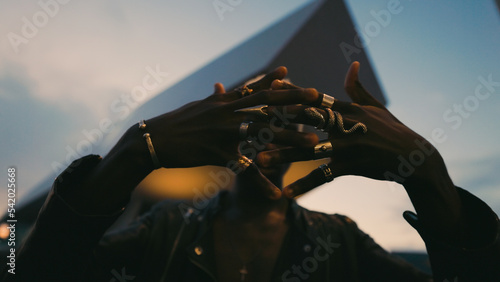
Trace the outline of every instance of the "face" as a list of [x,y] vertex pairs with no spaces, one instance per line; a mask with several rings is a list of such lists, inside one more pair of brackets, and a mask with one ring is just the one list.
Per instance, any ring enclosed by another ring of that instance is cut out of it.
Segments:
[[[288,163],[284,164],[276,164],[268,167],[264,167],[260,166],[257,162],[257,165],[262,174],[265,176],[274,184],[279,188],[281,188],[282,184],[283,177],[288,170],[291,164]],[[265,150],[273,150],[285,147],[283,146],[270,143],[269,143],[265,145]]]
[[[257,162],[257,165],[262,174],[268,178],[271,182],[281,189],[282,187],[283,177],[290,167],[290,163],[281,164],[277,164],[267,167],[262,167]],[[287,147],[282,145],[271,143],[265,145],[265,150],[273,150]],[[284,128],[291,130],[300,130],[297,125],[293,124],[289,124]]]

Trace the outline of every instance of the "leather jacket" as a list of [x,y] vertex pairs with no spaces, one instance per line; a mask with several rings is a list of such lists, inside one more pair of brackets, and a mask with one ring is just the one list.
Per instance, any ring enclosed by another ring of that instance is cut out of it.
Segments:
[[[64,191],[80,180],[98,161],[95,156],[88,156],[81,159],[78,166],[72,166],[72,172],[64,171],[55,182],[30,235],[17,255],[15,276],[3,270],[2,281],[217,281],[212,232],[213,217],[220,211],[220,201],[227,193],[222,192],[198,209],[188,202],[167,200],[158,204],[149,212],[126,228],[105,233],[123,211],[111,215],[93,216],[81,215],[64,202]],[[291,199],[287,215],[291,223],[273,270],[272,281],[431,281],[431,277],[421,272],[403,260],[390,254],[378,245],[349,218],[338,214],[331,215],[307,210]],[[468,192],[458,188],[463,204],[467,206],[479,234],[470,240],[481,240],[481,247],[467,248],[451,246],[433,239],[419,224],[417,215],[406,211],[404,217],[420,233],[426,244],[432,266],[434,281],[500,281],[500,226],[498,218],[486,204]]]

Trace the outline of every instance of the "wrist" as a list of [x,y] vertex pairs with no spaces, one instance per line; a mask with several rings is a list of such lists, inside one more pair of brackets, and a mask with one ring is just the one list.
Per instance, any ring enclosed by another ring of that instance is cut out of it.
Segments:
[[421,164],[414,167],[414,172],[409,176],[408,176],[403,184],[404,187],[410,186],[429,187],[450,186],[454,186],[452,181],[449,175],[445,164],[443,159],[440,154],[436,150],[433,153],[425,157]]
[[415,171],[403,184],[419,217],[419,220],[426,230],[436,238],[445,239],[451,242],[457,242],[460,240],[459,235],[462,234],[462,204],[456,188],[448,173],[443,160],[437,151],[436,151],[423,162]]
[[112,150],[110,151],[109,155],[116,154],[123,161],[128,163],[136,168],[138,173],[145,177],[154,170],[156,169],[156,166],[152,159],[148,144],[144,137],[145,131],[139,128],[139,123],[136,123],[127,130],[127,131]]

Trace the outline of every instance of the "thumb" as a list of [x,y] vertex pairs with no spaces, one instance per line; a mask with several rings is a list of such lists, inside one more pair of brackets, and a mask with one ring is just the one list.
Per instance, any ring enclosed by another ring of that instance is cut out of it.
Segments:
[[353,100],[352,101],[361,105],[367,105],[376,107],[381,108],[385,108],[383,104],[382,104],[367,91],[365,89],[359,81],[358,76],[360,66],[360,62],[355,61],[351,65],[346,75],[344,84],[344,88],[349,97]]
[[358,74],[360,66],[360,63],[356,61],[350,65],[345,78],[344,85],[345,90],[349,93],[355,86],[355,82],[358,81]]

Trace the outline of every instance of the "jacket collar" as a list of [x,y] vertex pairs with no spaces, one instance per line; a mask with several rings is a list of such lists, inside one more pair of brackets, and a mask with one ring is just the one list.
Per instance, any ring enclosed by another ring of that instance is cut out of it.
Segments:
[[[228,195],[228,191],[221,191],[214,197],[208,201],[206,207],[198,212],[194,211],[190,217],[189,224],[191,228],[197,229],[193,240],[186,248],[187,255],[190,261],[201,269],[215,281],[216,279],[215,252],[213,242],[212,229],[214,217],[221,211],[222,207],[221,205],[222,199]],[[317,247],[316,239],[318,236],[312,220],[307,214],[307,210],[297,204],[296,200],[290,199],[287,212],[287,216],[291,221],[290,229],[286,237],[292,236],[289,242],[293,248],[288,248],[283,245],[278,256],[274,271],[273,278],[282,278],[278,275],[295,264],[300,264],[306,258],[311,255],[311,252]]]

